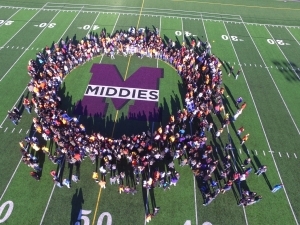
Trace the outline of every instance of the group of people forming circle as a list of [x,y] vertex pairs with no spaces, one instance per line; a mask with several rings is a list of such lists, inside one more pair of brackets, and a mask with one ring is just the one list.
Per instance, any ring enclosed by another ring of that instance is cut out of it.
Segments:
[[[135,194],[140,183],[147,189],[159,187],[166,191],[177,184],[180,179],[180,174],[176,171],[174,162],[178,161],[180,166],[190,166],[197,180],[204,199],[204,205],[208,205],[220,192],[224,193],[230,189],[237,173],[233,168],[230,153],[226,151],[227,153],[222,163],[213,156],[213,146],[208,143],[207,133],[212,132],[220,136],[210,114],[220,114],[225,111],[222,99],[223,95],[221,63],[217,57],[210,53],[210,47],[209,43],[192,38],[189,43],[177,43],[171,40],[164,40],[160,35],[158,30],[138,29],[132,28],[128,30],[120,30],[109,36],[104,29],[99,35],[91,35],[79,41],[73,40],[62,41],[51,48],[46,46],[43,52],[38,52],[35,60],[29,60],[27,70],[30,80],[27,87],[32,97],[23,99],[23,105],[28,113],[36,112],[33,119],[34,135],[26,138],[20,142],[23,162],[33,169],[30,175],[39,181],[42,168],[39,159],[33,152],[43,151],[54,164],[58,164],[58,169],[50,172],[59,187],[71,187],[71,182],[78,182],[80,178],[80,164],[88,156],[92,162],[100,165],[99,171],[93,171],[92,177],[102,188],[106,188],[107,174],[111,174],[109,180],[111,185],[117,183],[119,193]],[[61,109],[61,98],[58,94],[63,80],[72,70],[99,55],[111,57],[113,60],[115,55],[146,57],[160,59],[173,66],[181,77],[186,93],[184,97],[184,108],[173,113],[163,126],[158,127],[154,132],[146,131],[139,134],[125,135],[119,138],[105,137],[100,132],[87,134],[85,126],[78,118],[71,116],[65,111]],[[60,169],[65,162],[76,165],[76,172],[66,179]],[[12,121],[16,126],[21,118],[20,111],[16,108],[8,113]],[[148,222],[159,211],[159,207],[153,205],[153,213],[146,212]],[[40,137],[53,142],[55,147],[49,148]],[[257,201],[257,195],[248,194],[250,200]],[[216,181],[211,177],[215,174],[222,179]],[[229,118],[225,116],[223,123],[225,127]],[[248,167],[244,174],[251,172]]]

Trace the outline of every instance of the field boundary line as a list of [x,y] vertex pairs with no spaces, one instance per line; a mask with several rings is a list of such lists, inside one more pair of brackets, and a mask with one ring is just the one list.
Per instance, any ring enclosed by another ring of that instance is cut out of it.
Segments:
[[49,3],[47,2],[43,7],[38,10],[26,23],[13,35],[5,44],[0,47],[0,50],[10,42],[23,28],[36,16],[39,12],[43,10],[44,7],[47,7],[45,6]]
[[286,29],[294,39],[297,43],[299,46],[300,44],[298,41],[290,31],[287,27],[285,27]]
[[[157,9],[155,8],[144,8],[144,13],[142,13],[142,16],[149,16],[153,17],[154,16],[159,17],[157,16],[162,16],[166,18],[179,18],[195,20],[199,20],[202,18],[199,18],[199,14],[203,15],[207,13],[206,17],[212,17],[212,19],[209,19],[203,18],[203,20],[210,21],[218,22],[235,23],[240,24],[242,23],[252,25],[266,26],[281,27],[285,27],[296,28],[300,29],[300,26],[294,25],[271,24],[247,22],[241,21],[227,20],[221,19],[214,19],[213,20],[214,16],[207,16],[208,15],[216,15],[215,18],[218,18],[217,15],[221,16],[224,15],[233,16],[232,18],[227,18],[228,19],[237,19],[239,18],[234,18],[234,16],[239,16],[240,15],[228,14],[224,14],[212,13],[204,12],[188,11],[180,10],[162,9],[154,11],[149,11],[147,10]],[[138,10],[136,13],[132,12],[131,11],[126,9],[122,11],[123,10],[115,11],[110,11],[113,10],[117,10],[111,7],[113,6],[108,6],[112,8],[106,8],[107,11],[99,10],[87,10],[89,11],[82,10],[82,12],[95,13],[99,13],[108,14],[110,13],[126,15],[139,15]],[[31,8],[21,7],[5,6],[8,7],[13,8],[32,9],[37,10],[40,8]],[[78,9],[71,10],[59,9],[63,12],[71,12],[78,11]],[[189,17],[189,15],[193,12],[195,13],[195,17]],[[57,9],[48,9],[46,8],[42,10],[59,10]],[[118,6],[119,7],[129,8],[130,7]],[[84,8],[87,9],[96,9],[94,8]],[[181,12],[186,12],[186,14],[180,13]],[[164,15],[166,14],[170,15],[168,16]],[[225,19],[226,19],[226,17],[221,17]],[[50,7],[52,6],[47,6]],[[150,13],[152,14],[147,14]]]
[[[277,42],[278,41],[274,41],[277,46],[286,60],[287,60],[288,63],[291,67],[292,69],[293,67],[290,62],[287,58],[285,54],[284,54],[282,50],[279,46]],[[266,26],[264,26],[265,28],[268,32],[272,39],[275,40],[273,36],[269,30],[268,30]],[[300,80],[300,78],[296,71],[294,70],[293,70],[298,79]]]
[[[244,74],[244,78],[252,100],[260,123],[269,149],[270,151],[270,152],[272,152],[272,150],[266,133],[264,127],[259,113],[253,96],[249,85],[247,79],[243,70],[243,67],[240,67],[243,74]],[[293,215],[296,223],[298,225],[298,222],[293,209],[290,202],[289,198],[286,191],[285,187],[283,187],[287,200]],[[279,177],[281,183],[283,183],[278,167],[275,159],[273,154],[271,153],[271,154],[273,161]],[[240,61],[237,54],[234,46],[231,39],[229,39],[234,51],[239,64],[240,64]],[[247,28],[244,23],[244,25],[247,31],[259,54],[261,57],[260,53],[257,48]],[[228,36],[229,34],[229,33],[225,24],[224,22],[224,26]],[[263,61],[263,59],[261,56],[262,59]]]
[[266,6],[250,5],[246,5],[232,4],[228,3],[206,2],[201,2],[193,0],[171,0],[174,2],[195,3],[198,4],[204,4],[219,5],[223,6],[238,7],[253,8],[266,9],[283,10],[300,10],[300,9],[296,8],[288,8],[276,7]]
[[[16,14],[21,10],[21,8],[19,9],[7,19],[0,25],[0,28],[2,26],[8,21]],[[0,50],[2,48],[1,46]]]
[[[28,48],[30,48],[32,45],[45,30],[47,27],[46,25],[42,30],[29,45],[28,47],[27,45],[27,47],[19,57],[8,70],[0,79],[0,83],[2,81],[14,66],[21,58],[26,52]],[[56,17],[60,12],[59,10],[49,22],[48,24],[47,22],[47,25],[51,23]]]

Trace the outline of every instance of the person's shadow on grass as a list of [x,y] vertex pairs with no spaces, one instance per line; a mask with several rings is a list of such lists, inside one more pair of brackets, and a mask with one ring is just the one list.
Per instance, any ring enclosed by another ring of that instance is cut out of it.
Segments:
[[82,209],[82,204],[84,204],[83,193],[82,194],[82,189],[80,188],[78,193],[78,189],[77,188],[72,198],[71,205],[72,203],[71,216],[70,225],[74,225],[77,223],[75,222],[80,222],[80,216]]
[[[253,156],[253,158],[255,162],[259,169],[261,166],[263,165],[261,164],[259,159],[258,158],[254,153],[255,152],[251,151]],[[268,185],[269,189],[272,190],[272,186],[265,173],[262,173],[262,177],[263,176],[265,180],[267,185]]]

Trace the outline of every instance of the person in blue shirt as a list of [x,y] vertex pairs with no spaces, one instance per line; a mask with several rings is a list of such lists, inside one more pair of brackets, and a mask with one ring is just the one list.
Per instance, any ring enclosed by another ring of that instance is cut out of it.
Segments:
[[278,184],[274,186],[272,190],[272,193],[274,193],[283,188],[283,184]]
[[242,97],[238,97],[236,101],[236,107],[239,107],[239,103],[240,104],[243,102],[243,98]]

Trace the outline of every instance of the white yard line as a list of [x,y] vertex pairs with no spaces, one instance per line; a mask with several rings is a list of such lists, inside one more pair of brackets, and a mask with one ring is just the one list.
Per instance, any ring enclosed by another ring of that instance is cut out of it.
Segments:
[[65,30],[64,32],[59,39],[58,42],[61,41],[61,40],[70,27],[78,16],[84,7],[84,5],[78,12],[74,18]]
[[194,186],[194,194],[195,208],[195,213],[196,225],[198,225],[198,213],[197,210],[198,212],[197,207],[197,199],[196,195],[197,197],[196,193],[197,195],[196,190],[196,183],[195,176],[193,176]]
[[299,46],[300,44],[298,41],[290,31],[287,27],[285,27],[286,29],[294,39],[297,43]]
[[17,166],[16,166],[14,171],[10,179],[3,192],[0,198],[0,203],[7,190],[16,172],[19,167],[20,164],[22,160],[22,157],[21,157],[19,162]]
[[0,28],[2,26],[8,21],[16,14],[21,10],[21,8],[19,9],[6,20],[0,25]]
[[[279,88],[278,88],[276,83],[273,78],[271,73],[264,60],[260,52],[248,30],[245,24],[244,25],[244,26],[256,49],[266,69],[267,70],[270,77],[273,82],[274,85],[277,90],[278,93],[288,113],[298,133],[300,136],[300,132],[297,125],[296,126],[296,122],[294,120],[293,116],[292,116],[288,107],[285,101],[284,100],[283,96],[282,96],[280,91]],[[243,70],[242,71],[244,74]],[[225,24],[224,25],[225,27]],[[227,31],[227,28],[226,29]]]
[[43,224],[43,221],[47,211],[49,205],[53,194],[55,189],[56,184],[54,184],[51,192],[50,196],[46,205],[46,207],[43,214],[41,219],[40,224],[41,225]]
[[[50,195],[45,209],[41,220],[40,223],[40,225],[44,224],[43,223],[44,218],[48,209],[50,202],[52,198],[53,192],[54,194],[55,186],[56,186],[55,183],[53,187]],[[75,17],[71,23],[65,31],[59,40],[61,40],[63,36],[66,32],[77,17],[78,16],[80,12],[75,16]],[[115,23],[113,30],[114,30],[117,22],[119,18],[120,14],[119,15]],[[99,63],[101,63],[101,62],[103,58],[103,54],[101,58],[101,59]],[[94,23],[96,20],[95,18],[95,20]],[[147,196],[148,198],[148,195]]]
[[[3,197],[13,178],[22,160],[22,158],[21,158],[18,164],[15,169],[15,170],[8,183],[5,189],[0,198],[0,202]],[[53,193],[55,185],[54,186],[51,193],[45,210],[40,224],[42,224],[43,220],[45,215]],[[24,91],[23,91],[18,99],[12,108],[15,106],[25,91],[26,91],[27,87],[25,87]],[[4,123],[8,116],[7,115],[1,124],[0,127],[2,127],[3,123]],[[59,11],[49,23],[55,18],[60,11]],[[72,23],[67,27],[69,28],[71,24],[72,24],[75,19],[73,19]],[[75,18],[77,17],[79,13],[78,13]],[[65,31],[63,35],[62,36],[64,35],[66,31]]]
[[[11,109],[12,110],[19,101],[23,95],[27,88],[27,85],[17,100],[14,104]],[[8,114],[4,119],[0,125],[1,128],[2,126],[8,117]]]
[[113,28],[111,32],[111,36],[112,35],[115,29],[115,28],[120,16],[120,14],[118,14],[118,16]]
[[[250,88],[246,77],[242,67],[241,66],[241,70],[244,75],[244,78],[250,95],[258,117],[260,123],[269,149],[270,149],[270,152],[272,152],[270,144],[267,136],[259,113],[254,99]],[[298,225],[298,222],[296,216],[292,207],[288,196],[286,191],[285,187],[283,187],[286,197],[290,207],[295,220],[297,225]],[[285,183],[282,180],[277,164],[273,154],[271,154],[272,158],[278,174],[281,183]],[[238,61],[239,64],[240,62],[234,46],[231,39],[229,39],[235,54]],[[254,41],[253,41],[252,37],[249,32],[245,24],[244,23],[245,28],[247,31],[259,54],[261,56]],[[226,26],[224,22],[223,23],[227,33],[228,36],[229,34],[229,33]],[[262,56],[261,59],[263,60]]]
[[22,30],[35,16],[42,10],[43,10],[43,8],[47,6],[48,2],[44,5],[44,6],[37,11],[25,24],[12,36],[1,48],[2,48],[8,43]]
[[87,33],[86,35],[88,35],[92,30],[94,25],[100,14],[100,12],[99,12],[96,17],[91,26],[90,27],[90,28]]
[[[10,71],[21,58],[26,52],[26,49],[13,64],[3,76],[1,77],[0,82],[3,80]],[[44,31],[47,27],[46,25],[42,30],[30,44],[27,48],[30,48],[32,45]],[[61,11],[58,11],[48,24],[50,24],[55,18],[59,13]]]
[[[292,69],[293,67],[290,62],[287,58],[278,44],[277,41],[274,41],[277,46],[286,60],[290,66]],[[264,26],[265,28],[268,32],[272,39],[275,40],[273,36],[269,30],[268,30],[266,26]],[[296,71],[294,69],[293,71],[299,80],[300,80],[300,78]]]

